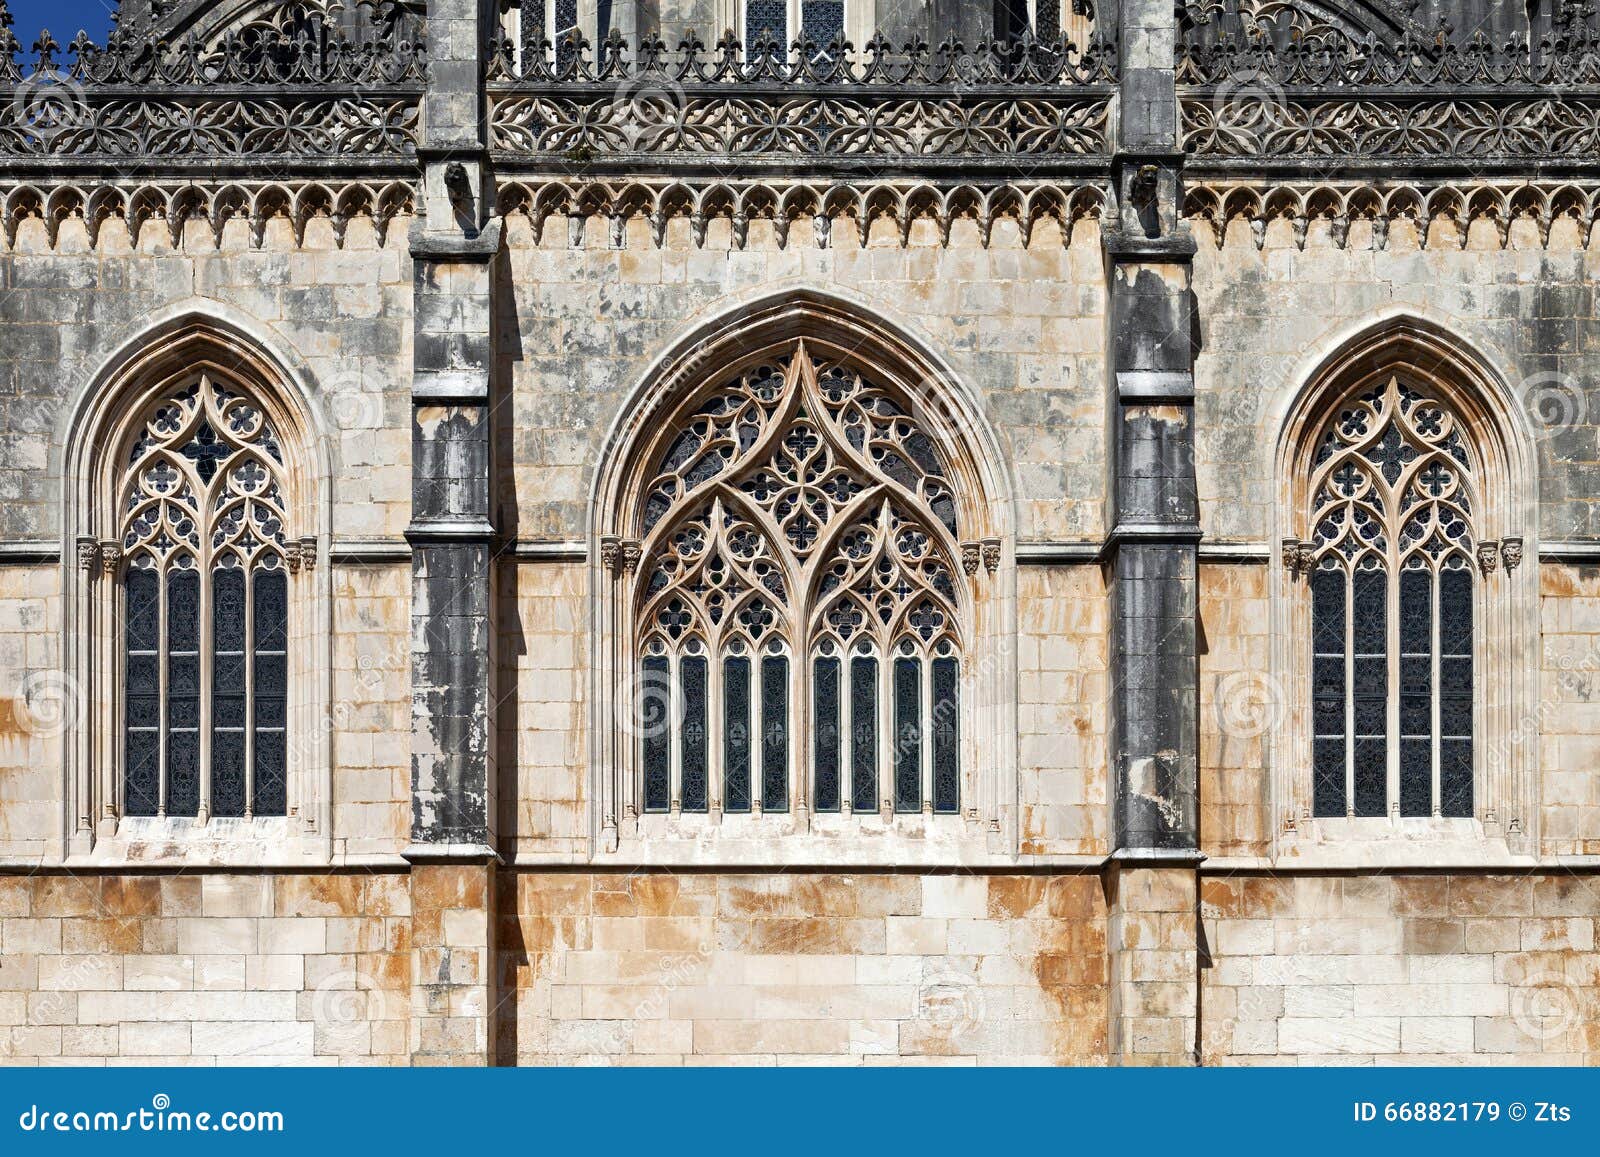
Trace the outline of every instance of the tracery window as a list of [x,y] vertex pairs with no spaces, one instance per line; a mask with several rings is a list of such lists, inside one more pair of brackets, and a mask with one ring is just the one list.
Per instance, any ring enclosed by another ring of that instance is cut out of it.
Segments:
[[1474,813],[1474,599],[1478,554],[1473,527],[1479,513],[1478,482],[1460,421],[1450,407],[1421,389],[1392,376],[1341,405],[1318,437],[1310,486],[1312,540],[1301,545],[1300,568],[1309,572],[1311,619],[1313,810],[1315,816],[1471,817]]
[[120,514],[123,729],[123,814],[131,816],[265,816],[286,814],[288,602],[283,455],[276,432],[259,405],[202,374],[153,404],[125,458]]
[[745,370],[685,409],[672,428],[642,493],[630,639],[638,677],[637,797],[644,812],[882,812],[957,814],[962,808],[962,660],[970,629],[966,571],[976,570],[977,544],[961,545],[950,469],[941,450],[901,399],[856,366],[813,357],[801,343],[787,354]]

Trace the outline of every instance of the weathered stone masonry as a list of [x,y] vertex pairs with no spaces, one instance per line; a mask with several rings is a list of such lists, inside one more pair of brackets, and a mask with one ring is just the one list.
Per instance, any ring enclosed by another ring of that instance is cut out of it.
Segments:
[[[112,43],[0,56],[0,1051],[6,1063],[897,1064],[1593,1063],[1600,1050],[1600,706],[1600,392],[1595,392],[1598,174],[1573,134],[1594,115],[1600,24],[1556,9],[1306,0],[1263,17],[1254,4],[1099,3],[1017,45],[991,44],[989,5],[846,5],[851,52],[750,52],[735,4],[579,6],[583,44],[543,45],[543,4],[433,0],[375,14],[307,6],[236,20],[210,1],[126,2]],[[618,771],[633,748],[625,597],[644,552],[624,482],[656,468],[627,458],[679,406],[796,339],[847,353],[902,390],[911,420],[943,436],[965,499],[997,506],[950,545],[978,606],[960,733],[973,762],[957,814],[879,800],[852,813],[645,810]],[[291,785],[285,814],[191,819],[119,812],[120,684],[111,665],[122,623],[76,610],[118,581],[119,543],[88,515],[109,462],[152,388],[200,358],[235,389],[272,393],[305,499],[284,529],[298,643],[315,661],[289,692]],[[1458,404],[1498,497],[1494,550],[1483,556],[1473,818],[1310,816],[1301,572],[1292,440],[1325,422],[1342,388],[1393,366]],[[149,46],[195,38],[152,75]],[[169,135],[140,128],[149,109],[191,127]]]

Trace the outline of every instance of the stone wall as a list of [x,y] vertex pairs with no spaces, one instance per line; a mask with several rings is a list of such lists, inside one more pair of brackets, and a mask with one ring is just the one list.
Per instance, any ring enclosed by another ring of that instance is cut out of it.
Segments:
[[619,874],[523,872],[503,883],[498,942],[502,996],[498,1040],[501,1063],[756,1064],[1104,1064],[1107,1026],[1106,907],[1099,876],[770,874]]
[[381,1064],[406,1062],[412,966],[410,882],[404,873],[311,875],[0,875],[0,1064]]
[[1201,949],[1202,1062],[1209,1064],[1293,1063],[1594,1064],[1600,1057],[1600,956],[1594,952],[1595,917],[1600,916],[1600,882],[1593,875],[1439,876],[1243,876],[1205,879],[1202,888],[1203,943]]

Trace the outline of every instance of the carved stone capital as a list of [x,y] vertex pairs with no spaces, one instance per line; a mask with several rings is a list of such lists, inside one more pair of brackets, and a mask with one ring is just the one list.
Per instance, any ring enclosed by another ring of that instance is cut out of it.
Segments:
[[621,542],[617,536],[602,536],[600,543],[600,560],[603,567],[607,572],[615,574],[618,570],[621,559]]
[[295,574],[300,571],[302,563],[302,555],[301,544],[297,541],[291,540],[283,547],[286,568],[290,574]]
[[101,564],[102,572],[108,576],[114,574],[121,559],[122,553],[120,544],[110,541],[105,541],[99,544],[99,556]]
[[969,576],[974,576],[980,567],[981,545],[977,542],[965,542],[960,545],[962,566],[965,573]]
[[1494,540],[1487,540],[1479,543],[1477,549],[1477,560],[1481,573],[1486,577],[1494,573],[1498,567],[1500,556],[1500,544]]
[[316,537],[302,537],[299,541],[301,561],[302,568],[308,572],[314,570],[317,564],[318,544]]
[[636,541],[625,541],[621,543],[622,563],[625,572],[631,574],[637,570],[642,557],[642,548],[640,543]]
[[1281,541],[1283,564],[1292,576],[1303,576],[1313,569],[1315,561],[1315,542],[1286,538]]
[[99,544],[91,538],[78,538],[76,545],[78,568],[84,572],[91,572],[99,554]]

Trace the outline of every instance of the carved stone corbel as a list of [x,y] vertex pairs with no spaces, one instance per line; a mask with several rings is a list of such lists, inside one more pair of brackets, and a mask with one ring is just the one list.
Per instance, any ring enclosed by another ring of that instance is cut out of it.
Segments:
[[1508,572],[1514,571],[1521,563],[1523,556],[1523,539],[1519,536],[1504,538],[1501,542],[1501,557]]
[[121,559],[122,553],[120,544],[112,541],[103,541],[99,547],[99,555],[102,572],[109,577],[114,574]]
[[637,570],[642,557],[642,548],[640,543],[636,541],[625,541],[621,543],[622,563],[625,572],[631,574]]
[[616,536],[608,536],[601,537],[600,546],[600,560],[603,567],[608,573],[617,573],[621,559],[621,540]]
[[1001,559],[1001,543],[999,539],[985,539],[982,543],[982,561],[987,572],[992,575],[998,570]]
[[308,572],[315,570],[317,564],[318,544],[316,537],[303,537],[299,540],[301,560],[301,566]]
[[95,563],[98,559],[99,553],[99,544],[91,538],[79,538],[76,545],[77,555],[76,553],[78,569],[86,573],[92,572]]
[[977,542],[964,542],[960,544],[962,566],[964,571],[969,577],[976,575],[980,565],[981,545]]
[[1477,551],[1477,560],[1481,573],[1486,577],[1492,575],[1498,567],[1500,555],[1500,544],[1494,540],[1486,540],[1478,544]]

